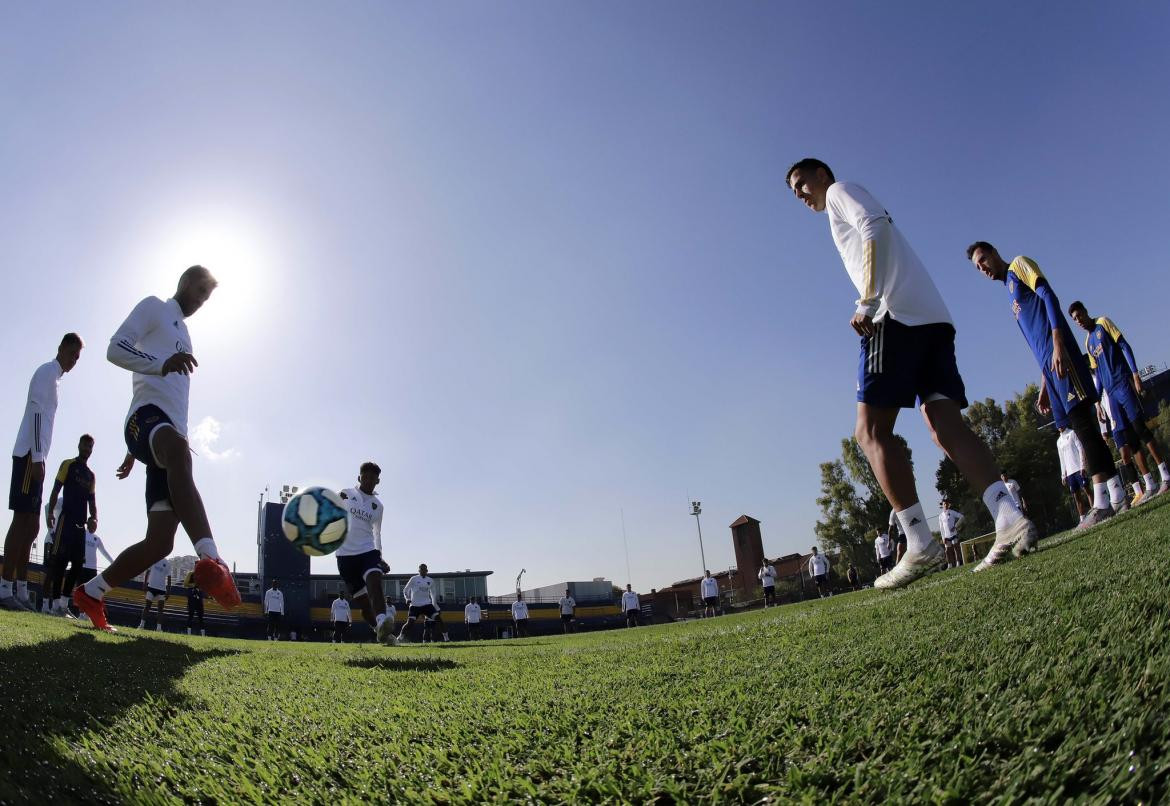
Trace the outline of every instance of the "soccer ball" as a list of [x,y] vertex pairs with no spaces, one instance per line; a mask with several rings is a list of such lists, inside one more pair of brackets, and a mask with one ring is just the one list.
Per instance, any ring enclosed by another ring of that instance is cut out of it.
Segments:
[[322,487],[309,487],[294,495],[287,503],[283,511],[282,526],[284,534],[293,545],[306,554],[313,556],[327,555],[337,550],[343,543],[347,533],[348,512],[343,500],[336,492]]

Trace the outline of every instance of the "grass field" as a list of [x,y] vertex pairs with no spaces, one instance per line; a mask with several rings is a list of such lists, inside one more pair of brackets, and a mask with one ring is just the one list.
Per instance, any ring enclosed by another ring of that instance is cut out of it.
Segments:
[[318,803],[413,802],[866,802],[1166,801],[1170,779],[1170,504],[1169,496],[1086,534],[1044,540],[1041,553],[980,576],[961,570],[929,577],[903,593],[863,593],[699,622],[575,636],[410,648],[250,642],[134,634],[106,637],[45,616],[0,613],[0,682],[16,696],[4,703],[0,750],[0,800],[10,802],[125,801],[155,803],[186,801]]

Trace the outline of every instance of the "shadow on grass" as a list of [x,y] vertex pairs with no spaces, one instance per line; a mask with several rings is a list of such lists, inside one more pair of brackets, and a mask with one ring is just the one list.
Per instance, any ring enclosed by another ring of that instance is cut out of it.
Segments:
[[0,691],[7,693],[0,722],[0,802],[89,803],[124,803],[106,781],[108,771],[82,766],[75,757],[60,752],[54,744],[57,739],[68,742],[85,730],[108,731],[125,711],[147,698],[167,700],[170,705],[181,705],[185,697],[176,692],[176,683],[191,668],[206,659],[237,653],[223,650],[199,651],[187,645],[146,639],[99,641],[91,631],[35,644],[0,649]]
[[478,648],[498,649],[507,648],[519,648],[544,645],[549,642],[529,639],[495,639],[482,641],[443,642],[427,644],[407,644],[403,646],[410,646],[448,651]]
[[345,664],[357,668],[377,669],[394,672],[407,672],[411,671],[434,672],[457,668],[462,665],[450,660],[435,658],[407,658],[373,657],[371,658],[357,658],[346,660]]

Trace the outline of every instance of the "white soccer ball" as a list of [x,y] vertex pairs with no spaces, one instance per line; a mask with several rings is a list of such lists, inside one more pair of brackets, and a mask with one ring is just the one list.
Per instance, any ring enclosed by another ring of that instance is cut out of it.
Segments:
[[311,556],[321,556],[329,554],[339,549],[346,537],[348,525],[348,512],[343,499],[334,491],[321,487],[309,487],[299,492],[288,501],[283,511],[282,526],[286,538],[298,549]]

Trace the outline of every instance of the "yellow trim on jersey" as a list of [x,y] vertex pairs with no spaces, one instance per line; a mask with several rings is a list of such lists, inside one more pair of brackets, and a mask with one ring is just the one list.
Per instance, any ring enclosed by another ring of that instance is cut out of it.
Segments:
[[1008,271],[1015,274],[1021,282],[1035,293],[1039,279],[1045,279],[1043,274],[1036,263],[1031,259],[1025,256],[1016,256],[1009,266]]
[[868,302],[873,299],[875,294],[874,285],[874,267],[876,260],[876,242],[872,240],[863,241],[863,271],[864,301]]
[[1096,362],[1089,345],[1089,342],[1092,335],[1091,330],[1084,338],[1084,351],[1088,358],[1090,369],[1095,371],[1096,367]]
[[1122,335],[1120,331],[1112,321],[1107,317],[1101,317],[1096,320],[1097,325],[1102,326],[1105,330],[1116,343],[1119,343],[1122,338]]
[[59,467],[59,471],[56,477],[56,481],[63,484],[66,482],[69,468],[74,460],[72,458],[63,461]]

